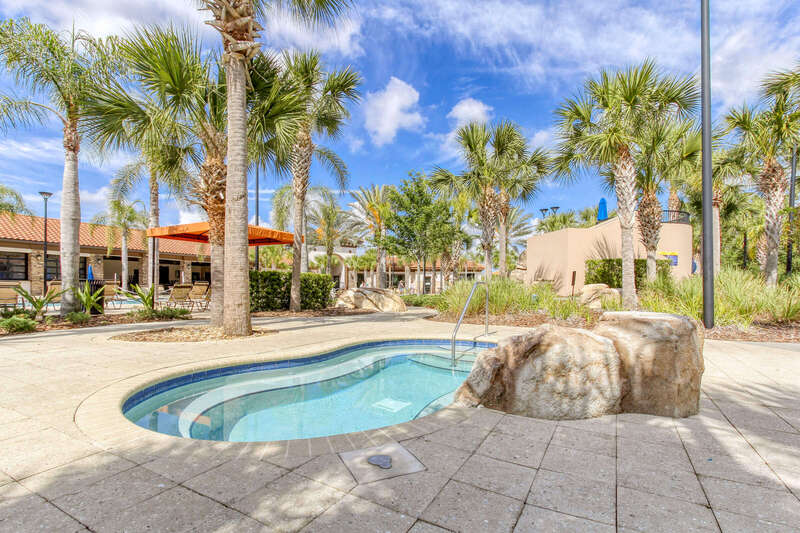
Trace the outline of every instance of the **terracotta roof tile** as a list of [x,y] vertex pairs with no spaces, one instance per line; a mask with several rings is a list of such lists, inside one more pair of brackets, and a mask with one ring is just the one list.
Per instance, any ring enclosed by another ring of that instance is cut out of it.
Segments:
[[[41,243],[43,239],[44,221],[43,217],[20,215],[11,216],[7,214],[0,214],[0,241],[5,240],[23,241]],[[80,223],[79,240],[82,247],[106,248],[107,244],[107,226],[98,225],[92,231],[92,225],[87,223]],[[199,254],[207,255],[209,247],[195,243],[170,240],[159,240],[159,250],[163,253],[169,253],[194,256]],[[57,244],[61,243],[60,220],[56,218],[48,218],[48,244]],[[129,251],[136,252],[143,252],[146,248],[146,239],[142,230],[135,230],[128,243]],[[121,244],[118,237],[113,245],[117,250]]]

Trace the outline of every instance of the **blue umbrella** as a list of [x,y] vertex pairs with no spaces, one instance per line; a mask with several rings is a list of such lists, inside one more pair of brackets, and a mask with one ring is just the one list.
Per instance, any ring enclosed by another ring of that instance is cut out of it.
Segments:
[[92,269],[92,265],[89,265],[88,268],[87,276],[87,280],[94,280],[93,270]]
[[598,212],[597,221],[599,222],[604,221],[608,219],[607,207],[607,203],[605,198],[601,198],[598,208]]

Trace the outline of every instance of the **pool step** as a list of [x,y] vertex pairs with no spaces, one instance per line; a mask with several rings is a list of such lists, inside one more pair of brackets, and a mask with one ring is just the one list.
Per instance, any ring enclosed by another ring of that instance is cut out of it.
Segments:
[[[413,355],[409,359],[417,363],[449,370],[453,369],[452,362],[449,354],[446,355],[437,353],[422,353]],[[455,370],[463,372],[470,372],[475,360],[475,355],[466,355],[457,353],[456,356],[457,357]]]

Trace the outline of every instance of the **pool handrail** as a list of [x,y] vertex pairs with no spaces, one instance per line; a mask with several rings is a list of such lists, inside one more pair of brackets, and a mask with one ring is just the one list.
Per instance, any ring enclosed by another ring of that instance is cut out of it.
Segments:
[[485,315],[485,331],[484,336],[488,336],[489,332],[489,287],[487,282],[479,280],[474,283],[454,329],[451,341],[451,364],[454,369],[456,365],[456,340],[457,334],[467,311],[469,305],[478,285],[484,285],[486,288],[485,292],[486,296]]

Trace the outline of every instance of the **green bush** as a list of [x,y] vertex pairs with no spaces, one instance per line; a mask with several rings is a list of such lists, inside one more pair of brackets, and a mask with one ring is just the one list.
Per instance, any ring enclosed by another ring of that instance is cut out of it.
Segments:
[[91,319],[90,315],[84,312],[71,312],[66,314],[64,318],[69,322],[73,324],[80,325],[88,323]]
[[[622,288],[622,259],[592,259],[585,262],[586,267],[585,284],[605,284],[612,288]],[[635,278],[637,288],[643,287],[646,282],[646,259],[635,259]],[[656,260],[657,273],[659,276],[669,274],[671,270],[671,264],[669,260]]]
[[190,319],[191,315],[189,310],[184,308],[170,308],[152,309],[142,308],[130,312],[129,315],[138,320],[161,320],[165,321],[172,320],[183,320]]
[[31,332],[36,330],[37,322],[29,318],[25,315],[20,314],[0,320],[0,329],[4,330],[8,333],[14,333]]
[[421,295],[409,294],[407,295],[403,295],[402,298],[407,306],[418,307],[433,308],[431,309],[443,310],[444,302],[444,297],[440,294],[429,294]]
[[35,319],[36,315],[34,310],[21,309],[17,308],[18,309],[7,309],[0,311],[0,319],[5,319],[10,318],[16,316],[23,316],[31,319]]
[[101,287],[94,291],[92,291],[89,283],[87,280],[81,288],[73,288],[73,292],[75,296],[81,304],[85,312],[89,313],[96,309],[100,314],[104,312],[103,306],[99,303],[104,294],[105,288]]
[[[250,298],[251,312],[289,310],[291,280],[291,272],[273,271],[250,271]],[[327,274],[303,273],[301,277],[301,300],[302,308],[315,310],[327,308],[331,305],[331,295],[334,285],[333,279]]]

